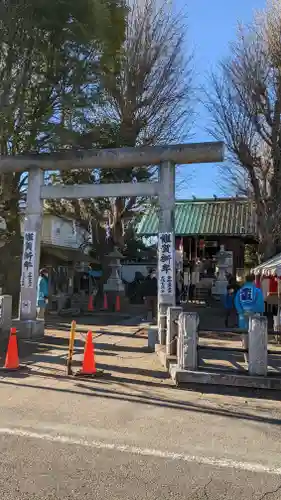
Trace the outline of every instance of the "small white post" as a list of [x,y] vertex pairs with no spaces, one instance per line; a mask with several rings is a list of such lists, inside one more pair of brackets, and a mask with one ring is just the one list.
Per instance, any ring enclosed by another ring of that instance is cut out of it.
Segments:
[[178,307],[177,306],[173,307],[169,307],[167,311],[167,328],[166,349],[166,353],[168,356],[171,355],[175,355],[177,352],[177,342],[175,338],[178,334],[178,321],[179,316],[182,312],[182,307]]
[[248,348],[249,364],[248,362],[249,369],[249,374],[253,376],[266,376],[267,374],[268,354],[267,350],[268,338],[268,325],[267,318],[262,316],[251,316],[249,323],[249,333]]

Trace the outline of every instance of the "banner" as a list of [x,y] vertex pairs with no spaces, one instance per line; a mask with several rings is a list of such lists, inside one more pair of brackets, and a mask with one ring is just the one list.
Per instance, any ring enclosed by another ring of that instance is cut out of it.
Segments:
[[174,269],[174,261],[173,256],[175,251],[174,246],[174,238],[173,233],[159,233],[158,246],[158,273],[159,293],[162,295],[173,295],[175,292]]
[[22,264],[21,287],[24,288],[33,288],[35,285],[34,281],[35,273],[34,264],[35,266],[35,252],[36,232],[24,232],[23,253],[22,260]]

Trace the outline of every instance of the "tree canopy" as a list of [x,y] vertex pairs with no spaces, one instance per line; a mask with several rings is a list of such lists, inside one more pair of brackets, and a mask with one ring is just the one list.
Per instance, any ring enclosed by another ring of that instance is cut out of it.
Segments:
[[[135,0],[127,4],[121,0],[28,0],[3,0],[0,8],[0,154],[16,155],[31,152],[50,152],[67,149],[98,148],[161,144],[184,141],[188,135],[192,116],[191,58],[186,45],[187,20],[182,12],[175,15],[168,3],[159,4],[157,0]],[[46,208],[54,213],[72,216],[86,226],[91,224],[96,244],[94,250],[104,256],[104,242],[126,249],[128,245],[127,233],[132,235],[132,222],[137,220],[139,210],[144,209],[146,200],[131,198],[62,201],[47,204]],[[0,269],[7,292],[13,292],[13,283],[17,289],[19,281],[21,246],[20,226],[21,208],[24,204],[27,175],[10,172],[0,177],[0,215],[6,220],[5,245],[1,252],[5,263]],[[156,175],[155,168],[136,168],[133,164],[131,168],[115,171],[110,169],[47,173],[46,183],[68,183],[139,182],[152,179]]]
[[[125,6],[120,2],[97,0],[81,0],[80,2],[61,0],[38,1],[6,0],[0,4],[0,153],[14,155],[20,153],[50,151],[69,146],[64,134],[66,125],[72,118],[74,109],[85,110],[89,99],[97,101],[100,90],[100,75],[102,71],[114,71],[125,32]],[[6,244],[2,250],[2,278],[7,290],[12,292],[13,284],[17,286],[19,281],[21,246],[20,229],[20,202],[23,195],[26,176],[11,172],[0,177],[0,215],[5,219],[7,230],[4,235]]]

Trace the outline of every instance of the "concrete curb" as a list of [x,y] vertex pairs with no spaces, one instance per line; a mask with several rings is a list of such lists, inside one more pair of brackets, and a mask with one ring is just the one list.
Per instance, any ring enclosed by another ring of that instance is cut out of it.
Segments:
[[169,370],[173,383],[178,386],[188,384],[220,385],[227,386],[243,387],[259,389],[281,390],[281,377],[265,376],[252,376],[241,374],[236,374],[224,372],[212,372],[196,371],[179,369],[177,365],[171,365]]

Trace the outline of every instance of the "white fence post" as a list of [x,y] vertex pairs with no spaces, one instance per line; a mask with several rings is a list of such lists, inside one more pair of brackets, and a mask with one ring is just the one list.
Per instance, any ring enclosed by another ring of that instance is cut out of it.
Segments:
[[249,331],[248,348],[249,364],[248,362],[249,370],[249,374],[253,376],[259,375],[260,376],[266,376],[267,374],[268,354],[267,350],[268,338],[268,325],[267,318],[262,316],[251,316],[249,323]]
[[166,354],[169,355],[175,355],[177,352],[177,341],[175,337],[178,335],[178,331],[179,327],[178,323],[176,321],[178,320],[179,316],[182,312],[182,307],[172,306],[174,307],[169,307],[167,311],[167,324],[166,347]]

